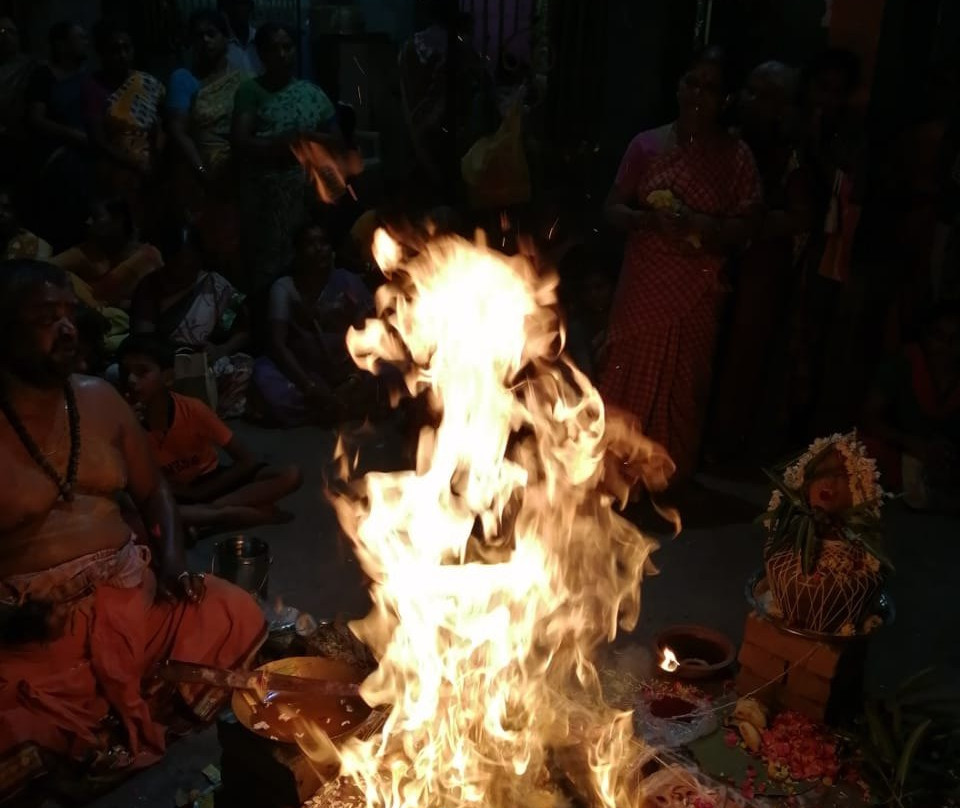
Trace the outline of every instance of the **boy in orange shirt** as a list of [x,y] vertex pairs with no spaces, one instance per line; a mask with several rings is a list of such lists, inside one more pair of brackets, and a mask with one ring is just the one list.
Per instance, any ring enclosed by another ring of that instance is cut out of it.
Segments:
[[[302,474],[298,467],[273,468],[257,462],[224,422],[202,401],[172,392],[174,353],[172,346],[152,335],[133,335],[120,346],[118,357],[126,394],[148,433],[149,442],[155,458],[179,503],[182,522],[192,528],[230,529],[287,521],[290,516],[277,508],[277,502],[302,486]],[[228,465],[221,465],[218,450],[223,450],[233,461]]]

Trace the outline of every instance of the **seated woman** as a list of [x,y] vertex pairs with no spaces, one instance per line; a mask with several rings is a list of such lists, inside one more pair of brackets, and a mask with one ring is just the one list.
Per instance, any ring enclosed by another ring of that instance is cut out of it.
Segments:
[[234,265],[239,259],[239,231],[236,221],[236,200],[237,189],[231,160],[230,135],[236,90],[247,78],[246,74],[230,67],[228,60],[229,29],[223,15],[211,9],[200,9],[189,20],[189,33],[193,47],[192,66],[175,70],[170,79],[167,100],[168,134],[181,159],[176,185],[176,195],[182,208],[190,210],[205,239],[220,260]]
[[941,510],[956,510],[960,501],[960,339],[960,304],[953,302],[938,305],[926,319],[920,343],[908,346],[882,368],[865,407],[863,429],[867,444],[879,463],[888,489],[904,488],[907,503],[914,507]]
[[104,347],[108,355],[113,353],[130,332],[130,318],[128,312],[133,291],[140,281],[163,264],[159,249],[150,244],[141,243],[136,237],[129,205],[123,199],[109,199],[94,203],[88,224],[86,241],[49,259],[52,263],[67,271],[77,299],[89,309],[99,314],[107,323],[107,332],[104,338]]
[[128,309],[135,289],[145,277],[163,265],[162,255],[157,248],[138,239],[129,204],[123,198],[108,198],[94,202],[88,224],[88,236],[86,241],[53,257],[52,262],[71,273],[86,285],[89,296],[102,305]]
[[334,255],[323,226],[309,223],[296,234],[294,243],[295,257],[291,274],[278,279],[271,288],[269,301],[270,341],[269,355],[257,360],[254,370],[254,383],[270,415],[283,426],[334,422],[350,414],[359,415],[378,401],[377,383],[372,377],[359,371],[347,352],[345,334],[350,327],[361,323],[374,309],[372,296],[359,276],[334,266]]
[[[288,521],[289,515],[279,510],[276,502],[300,488],[303,477],[298,467],[273,468],[257,461],[223,421],[201,401],[172,392],[174,361],[173,347],[161,339],[148,335],[134,335],[122,345],[119,352],[121,375],[128,398],[146,429],[155,460],[167,479],[178,502],[182,522],[190,528],[227,529]],[[233,461],[228,465],[220,464],[218,450],[223,450]]]
[[138,215],[141,202],[139,195],[144,180],[152,174],[159,145],[161,109],[165,91],[164,84],[151,75],[133,69],[134,49],[132,38],[126,30],[108,21],[101,21],[94,29],[95,46],[101,62],[101,69],[90,77],[86,91],[86,112],[91,141],[100,155],[97,168],[97,177],[102,189],[109,193],[121,195],[130,201]]
[[239,87],[235,100],[232,139],[234,153],[243,165],[243,232],[248,269],[247,290],[251,293],[265,292],[288,267],[291,259],[291,235],[305,222],[308,185],[306,172],[293,155],[292,146],[308,141],[319,144],[332,153],[340,152],[342,145],[334,105],[320,88],[295,76],[296,47],[294,38],[285,27],[267,22],[258,28],[255,43],[265,71],[263,75],[248,80]]
[[116,198],[95,201],[89,218],[87,238],[84,242],[53,257],[50,261],[68,272],[78,300],[87,307],[99,313],[108,323],[105,345],[108,354],[112,354],[130,332],[128,311],[133,293],[140,281],[162,265],[163,260],[159,250],[150,244],[140,242],[136,235],[131,209],[126,200]]
[[154,333],[183,349],[203,354],[216,380],[217,396],[216,410],[222,418],[238,417],[245,412],[247,389],[253,367],[253,358],[244,352],[250,341],[245,297],[221,275],[204,269],[196,233],[188,227],[179,225],[166,228],[159,241],[165,262],[162,270],[146,277],[135,292],[131,310],[132,332],[136,334]]

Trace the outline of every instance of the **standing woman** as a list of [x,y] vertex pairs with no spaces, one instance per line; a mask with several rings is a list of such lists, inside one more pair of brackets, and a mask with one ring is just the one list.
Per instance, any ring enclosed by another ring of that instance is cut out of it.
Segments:
[[94,29],[94,40],[102,68],[92,76],[88,86],[86,105],[87,119],[92,141],[99,153],[97,176],[103,193],[122,196],[129,202],[138,221],[142,218],[141,190],[144,182],[153,172],[159,147],[161,107],[165,92],[163,84],[152,75],[133,69],[134,47],[130,33],[110,21],[100,21]]
[[236,196],[235,166],[231,161],[230,137],[236,92],[248,75],[231,67],[228,61],[228,28],[225,18],[214,10],[202,9],[192,15],[189,22],[189,32],[193,47],[193,63],[191,69],[181,68],[172,74],[167,98],[168,130],[171,140],[181,159],[176,194],[180,208],[189,211],[207,246],[224,268],[236,263],[239,251],[234,200]]
[[337,151],[341,146],[334,106],[324,92],[314,84],[294,77],[296,49],[293,37],[282,25],[266,22],[256,33],[256,46],[265,71],[261,76],[247,80],[238,89],[235,101],[232,140],[235,158],[242,161],[245,187],[243,202],[243,231],[248,240],[245,252],[248,262],[247,291],[265,293],[274,279],[287,271],[293,256],[292,235],[304,222],[307,187],[306,173],[291,151],[292,146],[305,138]]
[[686,481],[696,469],[711,378],[711,366],[724,286],[722,273],[729,251],[747,241],[761,201],[760,179],[748,146],[725,130],[720,118],[730,89],[728,65],[721,51],[705,50],[681,80],[678,93],[679,115],[675,123],[638,135],[629,146],[606,202],[607,221],[628,234],[623,267],[611,314],[604,362],[599,387],[609,407],[637,420],[644,433],[665,446],[677,467],[674,483]]
[[92,160],[84,110],[84,91],[88,77],[86,66],[89,48],[89,36],[83,26],[71,21],[55,23],[49,31],[50,60],[34,71],[26,91],[27,122],[32,150],[33,183],[28,228],[52,244],[55,251],[68,248],[83,238],[92,194]]
[[789,123],[795,120],[796,77],[793,70],[778,62],[767,62],[752,70],[738,102],[739,133],[754,154],[764,189],[764,213],[750,244],[736,260],[736,282],[729,308],[725,339],[717,363],[717,378],[714,384],[709,454],[720,461],[743,455],[744,451],[769,450],[774,439],[771,428],[777,406],[775,390],[770,389],[771,364],[782,369],[785,358],[783,323],[789,322],[791,290],[795,289],[812,222],[812,191],[807,168],[801,164],[796,131]]

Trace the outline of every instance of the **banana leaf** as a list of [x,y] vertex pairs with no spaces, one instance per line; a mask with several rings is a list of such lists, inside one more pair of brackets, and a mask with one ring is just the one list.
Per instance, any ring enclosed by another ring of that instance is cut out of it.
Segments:
[[914,699],[929,699],[934,696],[945,695],[952,697],[955,693],[953,676],[948,679],[944,679],[941,671],[932,665],[913,674],[902,682],[895,691],[896,700]]
[[897,761],[897,748],[888,728],[883,721],[877,704],[873,701],[865,703],[865,715],[873,746],[879,754],[881,760],[889,767],[894,766]]
[[914,729],[906,743],[897,765],[895,781],[898,786],[902,790],[911,772],[913,761],[926,736],[934,721],[930,719]]
[[901,705],[897,702],[893,702],[890,706],[889,711],[891,713],[893,733],[895,740],[898,744],[903,743],[904,738],[903,733],[903,710]]

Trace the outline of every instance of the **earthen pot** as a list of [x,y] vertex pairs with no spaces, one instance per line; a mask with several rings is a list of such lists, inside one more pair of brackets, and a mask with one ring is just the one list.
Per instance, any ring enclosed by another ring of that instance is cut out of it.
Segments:
[[877,561],[858,544],[838,540],[826,539],[823,543],[815,570],[811,575],[804,574],[800,554],[791,550],[784,550],[767,557],[765,564],[768,584],[785,622],[793,628],[833,635],[858,633],[866,612],[878,593],[882,582],[882,576]]

